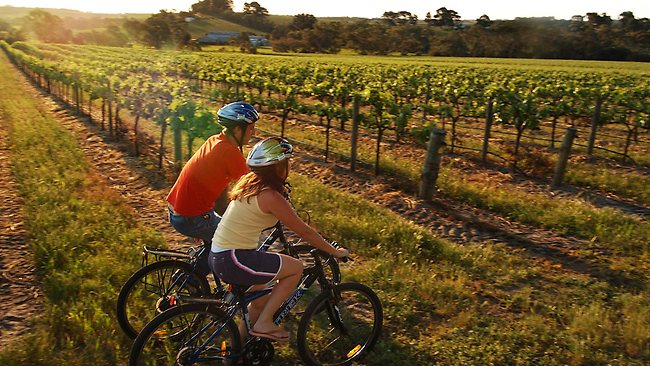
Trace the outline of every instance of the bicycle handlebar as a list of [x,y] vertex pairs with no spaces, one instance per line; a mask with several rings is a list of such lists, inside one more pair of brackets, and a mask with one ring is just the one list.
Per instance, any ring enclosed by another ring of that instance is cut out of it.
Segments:
[[[326,258],[332,258],[340,260],[340,261],[345,263],[353,260],[352,258],[348,256],[339,258],[337,258],[330,254],[326,252],[319,249],[314,248],[309,252],[314,256],[318,256]],[[337,244],[335,247],[338,249],[339,248],[338,244],[339,243],[333,242]]]

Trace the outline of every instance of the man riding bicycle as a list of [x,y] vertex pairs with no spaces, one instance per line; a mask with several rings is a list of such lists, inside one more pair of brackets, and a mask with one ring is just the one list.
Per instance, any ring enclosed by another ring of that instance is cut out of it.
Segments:
[[[253,106],[244,102],[235,102],[223,106],[217,113],[219,123],[225,128],[220,134],[209,137],[184,166],[178,178],[166,198],[169,210],[169,220],[172,226],[180,233],[187,236],[200,239],[209,247],[215,231],[221,219],[214,209],[215,203],[225,190],[231,181],[236,181],[249,170],[242,154],[242,146],[247,143],[254,133],[255,129],[255,123],[259,118],[259,114]],[[206,275],[210,272],[207,263],[207,249],[200,259],[198,268],[200,273]]]

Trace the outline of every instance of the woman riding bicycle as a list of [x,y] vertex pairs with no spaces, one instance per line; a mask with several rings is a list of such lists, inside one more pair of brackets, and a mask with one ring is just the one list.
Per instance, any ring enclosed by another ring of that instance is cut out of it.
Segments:
[[[250,320],[252,325],[250,335],[278,341],[287,341],[289,336],[287,331],[272,322],[272,316],[297,286],[301,277],[303,268],[301,260],[283,254],[257,251],[258,238],[262,230],[274,225],[278,220],[288,227],[309,244],[338,258],[346,257],[350,253],[345,249],[337,249],[326,241],[312,228],[300,219],[288,201],[285,184],[289,171],[289,159],[292,154],[292,146],[284,139],[277,137],[271,137],[258,142],[249,153],[246,162],[251,171],[239,179],[229,194],[230,202],[214,235],[209,261],[213,273],[228,283],[251,286],[250,291],[262,289],[268,285],[275,283],[271,294],[254,301],[249,308]],[[244,334],[245,326],[240,324],[240,334]]]

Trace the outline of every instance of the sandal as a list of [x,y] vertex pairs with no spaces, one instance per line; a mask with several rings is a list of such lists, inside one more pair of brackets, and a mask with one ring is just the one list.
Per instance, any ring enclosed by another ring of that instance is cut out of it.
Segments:
[[281,335],[277,334],[282,332],[278,330],[269,332],[260,332],[253,330],[249,332],[251,336],[253,336],[268,339],[279,342],[288,342],[289,338],[289,334],[288,333],[284,336],[279,336]]

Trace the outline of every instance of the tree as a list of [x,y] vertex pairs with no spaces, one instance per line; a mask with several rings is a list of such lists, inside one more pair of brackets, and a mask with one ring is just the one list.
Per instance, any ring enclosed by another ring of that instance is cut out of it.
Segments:
[[442,26],[452,26],[456,25],[456,23],[460,21],[460,15],[456,11],[442,7],[436,11],[436,15],[434,17],[436,20],[437,25]]
[[390,49],[390,46],[387,26],[383,24],[369,21],[362,21],[358,22],[352,23],[346,28],[347,47],[354,49],[363,54],[370,54],[383,55],[388,53]]
[[477,25],[483,28],[488,28],[492,23],[492,22],[488,15],[485,14],[481,16],[476,20]]
[[395,12],[389,11],[385,11],[382,16],[382,20],[387,24],[392,26],[397,24],[396,20],[397,18],[397,13]]
[[428,35],[425,28],[411,25],[402,25],[398,26],[392,27],[389,30],[389,41],[391,45],[391,51],[401,53],[402,55],[413,54],[417,54],[419,55],[427,53],[429,48]]
[[621,13],[619,17],[620,17],[621,27],[623,31],[628,32],[635,31],[637,28],[637,24],[638,22],[633,13],[634,12],[628,11],[624,11],[626,12]]
[[606,13],[602,13],[602,15],[598,15],[598,14],[594,12],[591,12],[586,14],[587,18],[588,18],[587,22],[593,27],[605,26],[609,26],[612,22],[612,19]]
[[341,47],[341,24],[336,22],[327,22],[325,23],[316,23],[313,29],[306,29],[290,31],[283,34],[274,32],[273,50],[281,52],[320,53],[336,53],[340,51]]
[[314,29],[308,30],[305,31],[304,39],[312,52],[329,53],[338,53],[341,48],[340,32],[341,26],[339,23],[333,22],[328,22],[326,23],[319,23],[315,25]]
[[214,15],[216,16],[234,12],[233,11],[233,0],[201,0],[191,6],[192,12],[195,13],[201,13],[209,15]]
[[433,19],[430,12],[427,12],[425,17],[424,21],[427,25],[431,26],[435,25],[435,19]]
[[140,42],[151,47],[159,49],[168,47],[171,48],[182,48],[191,44],[191,36],[187,29],[187,24],[184,19],[178,14],[167,12],[161,9],[160,13],[153,15],[142,22],[132,19],[125,21],[123,27],[130,35]]
[[289,27],[290,29],[294,30],[298,30],[313,29],[317,22],[316,16],[310,14],[306,14],[298,14],[293,17],[293,20]]
[[410,24],[415,25],[417,22],[417,15],[414,15],[407,11],[402,11],[396,12],[388,11],[383,13],[382,17],[385,23],[391,26],[400,25]]
[[26,39],[26,38],[23,32],[13,27],[8,23],[4,21],[0,20],[0,40],[4,40],[10,44],[16,41],[22,41]]
[[38,9],[31,11],[27,17],[26,22],[27,27],[33,31],[39,40],[48,43],[68,43],[72,37],[72,32],[64,26],[63,21],[61,18],[46,11]]
[[417,15],[411,14],[410,12],[406,11],[399,11],[398,14],[397,23],[401,25],[407,25],[405,24],[416,25],[417,23],[417,19],[418,19]]
[[241,24],[261,30],[266,32],[270,32],[273,28],[273,24],[268,21],[268,10],[260,5],[258,2],[255,1],[250,3],[244,3],[243,14],[239,18]]
[[244,3],[243,13],[247,15],[252,15],[257,17],[261,17],[268,16],[268,10],[260,5],[258,2],[254,1],[255,2],[248,3]]

